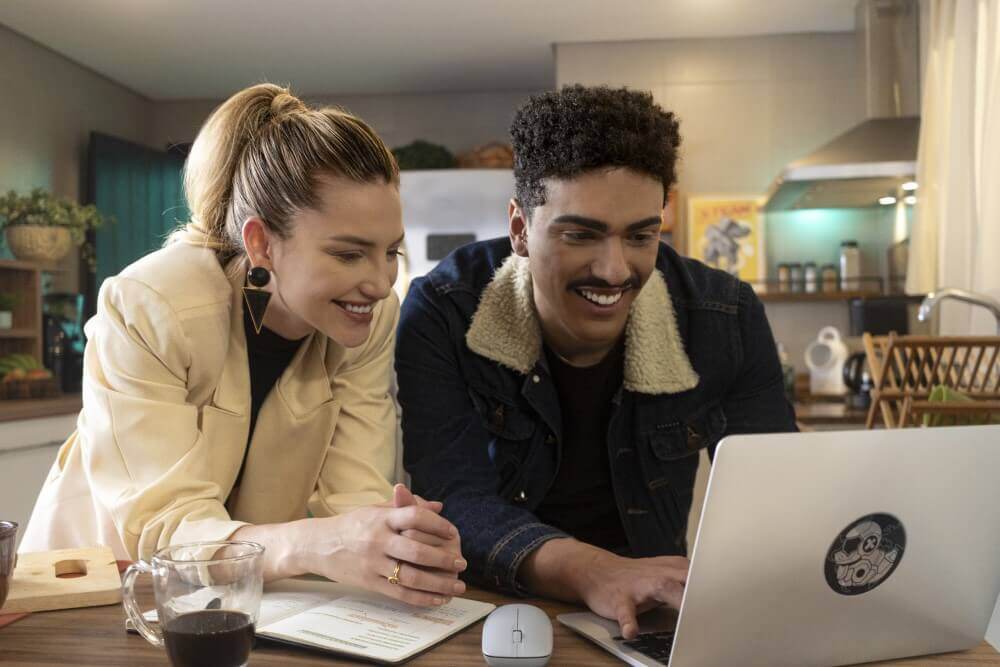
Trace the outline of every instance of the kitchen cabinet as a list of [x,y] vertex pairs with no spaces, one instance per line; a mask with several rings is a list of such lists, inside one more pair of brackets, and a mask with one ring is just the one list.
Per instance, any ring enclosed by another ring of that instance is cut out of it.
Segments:
[[0,423],[0,519],[17,521],[22,528],[26,525],[35,502],[36,497],[62,443],[75,429],[77,413],[42,418],[18,420]]

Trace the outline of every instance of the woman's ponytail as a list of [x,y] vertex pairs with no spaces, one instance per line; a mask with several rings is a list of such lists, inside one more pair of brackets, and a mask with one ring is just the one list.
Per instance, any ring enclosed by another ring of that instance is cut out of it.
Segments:
[[315,188],[318,176],[324,173],[344,176],[359,182],[380,181],[398,183],[398,170],[392,154],[372,130],[359,119],[338,109],[329,108],[313,110],[283,87],[271,84],[258,84],[235,94],[214,111],[204,124],[193,145],[184,168],[184,185],[191,221],[171,237],[171,241],[184,241],[210,247],[224,260],[242,251],[242,224],[250,216],[260,216],[266,226],[281,237],[287,236],[290,217],[296,210],[316,205]]

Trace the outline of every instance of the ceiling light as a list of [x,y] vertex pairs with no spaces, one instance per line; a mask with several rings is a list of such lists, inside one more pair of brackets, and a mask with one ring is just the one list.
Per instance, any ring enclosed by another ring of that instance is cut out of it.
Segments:
[[915,196],[913,195],[909,195],[903,198],[903,200],[905,204],[910,205],[915,205],[917,200]]
[[896,203],[897,199],[893,196],[886,196],[879,198],[878,203],[884,206],[892,205]]
[[918,183],[915,181],[904,182],[901,186],[902,190],[907,191],[913,191],[918,189]]

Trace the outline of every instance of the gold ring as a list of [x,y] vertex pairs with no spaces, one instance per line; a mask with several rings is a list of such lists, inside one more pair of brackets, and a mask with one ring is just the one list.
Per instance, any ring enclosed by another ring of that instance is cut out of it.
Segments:
[[400,581],[399,577],[401,566],[401,562],[397,561],[391,576],[387,577],[388,583],[395,585],[399,585]]

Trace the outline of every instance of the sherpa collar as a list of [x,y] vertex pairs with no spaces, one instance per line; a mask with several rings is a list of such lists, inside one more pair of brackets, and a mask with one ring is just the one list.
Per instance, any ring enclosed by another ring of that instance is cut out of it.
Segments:
[[[656,269],[633,303],[627,320],[624,368],[624,386],[631,391],[647,394],[679,393],[694,388],[699,380],[685,351],[678,331],[674,309],[662,274]],[[532,282],[527,258],[511,255],[505,260],[485,289],[466,335],[466,343],[472,351],[523,374],[531,372],[542,353],[542,335],[533,300]]]

